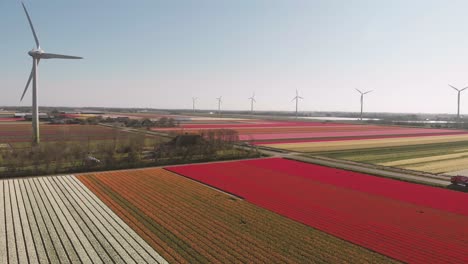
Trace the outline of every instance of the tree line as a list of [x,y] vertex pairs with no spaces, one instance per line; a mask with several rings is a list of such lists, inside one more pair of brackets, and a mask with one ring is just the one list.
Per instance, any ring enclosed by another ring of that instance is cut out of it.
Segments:
[[29,148],[7,149],[0,150],[0,177],[5,177],[53,174],[130,168],[209,161],[260,156],[258,152],[235,147],[239,141],[237,132],[233,130],[212,130],[203,132],[191,144],[177,143],[177,137],[179,141],[188,135],[179,135],[169,142],[156,142],[146,143],[144,134],[130,134],[125,138],[117,138],[113,140],[73,141],[62,140],[51,142],[44,142],[37,146]]

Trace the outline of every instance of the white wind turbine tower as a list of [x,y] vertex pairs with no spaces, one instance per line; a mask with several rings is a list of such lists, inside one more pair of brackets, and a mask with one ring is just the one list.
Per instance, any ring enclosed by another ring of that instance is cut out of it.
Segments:
[[22,101],[32,79],[33,84],[32,97],[32,115],[33,137],[33,142],[37,144],[40,142],[39,129],[39,114],[37,92],[38,94],[38,65],[41,59],[82,59],[82,57],[64,55],[49,53],[45,53],[43,49],[41,49],[39,41],[30,17],[25,6],[22,1],[22,5],[26,15],[36,43],[36,47],[27,53],[33,58],[33,63],[31,72],[20,101]]
[[360,119],[362,122],[363,114],[363,107],[364,95],[368,93],[372,92],[372,90],[364,92],[363,92],[358,89],[355,89],[361,94],[360,99],[361,110],[360,113]]
[[468,87],[462,88],[464,89],[459,89],[449,84],[450,87],[454,89],[458,92],[458,101],[457,116],[457,122],[459,122],[460,114],[460,96],[461,92],[468,88]]
[[297,120],[298,117],[298,103],[299,99],[304,99],[304,98],[298,95],[298,91],[296,88],[296,96],[291,100],[294,101],[295,99],[296,103],[296,109],[295,114]]
[[255,101],[256,103],[255,97],[255,93],[253,93],[253,96],[249,98],[248,98],[251,102],[251,113],[253,113],[253,106]]
[[219,97],[215,99],[219,100],[218,101],[218,115],[221,115],[221,108],[222,96]]
[[195,111],[195,104],[198,99],[197,97],[192,97],[193,111],[194,113]]

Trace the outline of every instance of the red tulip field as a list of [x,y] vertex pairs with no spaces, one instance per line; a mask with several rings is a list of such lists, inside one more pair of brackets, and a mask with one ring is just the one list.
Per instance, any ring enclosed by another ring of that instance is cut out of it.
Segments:
[[468,263],[468,198],[467,194],[432,187],[414,184],[289,160],[277,158],[169,167],[168,170],[241,197],[252,203],[335,236],[401,261],[413,263]]
[[396,263],[392,259],[336,237],[274,213],[246,201],[221,192],[161,168],[88,174],[76,177],[119,216],[164,258],[170,263],[321,263]]

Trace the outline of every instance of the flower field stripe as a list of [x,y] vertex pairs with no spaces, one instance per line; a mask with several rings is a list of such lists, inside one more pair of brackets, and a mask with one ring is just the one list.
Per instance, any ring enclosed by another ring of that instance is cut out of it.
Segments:
[[[113,177],[111,178],[113,178],[117,175],[113,175]],[[177,208],[179,208],[178,205]],[[140,188],[139,190],[141,190]]]
[[[25,210],[18,184],[16,181],[11,181],[10,186],[13,190],[12,195],[13,199],[12,200],[14,214],[15,228],[15,232],[17,235],[18,259],[20,263],[26,262],[30,263],[37,262],[35,247],[32,243],[32,239],[31,234],[29,228],[29,224],[25,212]],[[19,239],[20,243],[18,243]]]
[[119,242],[111,232],[107,226],[103,222],[103,221],[94,214],[95,212],[88,207],[85,201],[82,200],[81,197],[76,194],[74,188],[67,183],[63,185],[65,185],[66,190],[68,191],[68,195],[74,199],[79,204],[86,215],[90,222],[87,224],[93,224],[100,235],[104,239],[106,239],[109,244],[109,246],[113,249],[115,253],[111,255],[113,259],[114,257],[118,261],[122,261],[125,263],[135,263],[135,260],[131,257],[123,246]]
[[[97,253],[100,259],[103,263],[107,263],[117,261],[121,261],[113,249],[99,232],[91,221],[89,221],[85,214],[81,209],[77,203],[68,193],[65,188],[62,184],[62,179],[51,177],[50,180],[56,190],[58,194],[65,203],[69,204],[68,209],[69,207],[70,212],[76,220],[81,229]],[[95,261],[99,261],[97,258]]]
[[[229,246],[232,248],[226,253],[234,254],[238,253],[234,250],[239,247],[241,253],[248,249],[243,246],[238,239],[242,239],[244,243],[251,243],[251,245],[255,245],[259,243],[259,241],[250,241],[249,237],[237,237],[233,235],[231,237],[230,231],[218,221],[213,219],[209,226],[200,225],[200,229],[205,230],[209,230],[210,236],[220,238],[217,240],[225,246]],[[151,195],[151,197],[144,195],[145,196],[132,197],[137,200],[144,201],[143,207],[147,207],[151,203],[158,203],[158,201],[164,200],[165,196],[157,197],[159,195],[157,193]],[[184,210],[180,210],[183,208],[178,207],[173,210],[169,207],[166,212],[162,212],[160,213],[173,214],[186,214],[196,218],[203,216],[195,211],[189,212],[190,208],[184,208]],[[137,190],[141,193],[151,192],[147,186],[140,184],[131,185],[136,191],[131,193],[138,193]],[[209,241],[207,241],[200,239],[207,247],[215,251],[222,250],[215,245]],[[203,234],[194,229],[195,236],[202,236]],[[174,223],[176,227],[182,224],[184,224],[178,220]],[[272,257],[276,257],[277,260],[282,257],[280,255],[276,256],[273,252]],[[265,260],[259,259],[259,261],[267,261],[265,258]],[[189,230],[181,231],[182,233]],[[109,182],[107,186],[111,186]],[[167,214],[166,218],[170,216]],[[233,237],[236,241],[233,241]],[[259,249],[260,252],[263,249]],[[281,261],[287,261],[286,259]]]
[[268,144],[268,146],[276,148],[302,152],[310,152],[333,151],[340,150],[363,149],[369,148],[390,147],[413,145],[419,145],[435,143],[444,143],[464,141],[468,141],[468,135],[464,134],[459,135],[446,135],[432,136],[434,135],[419,137],[409,137],[391,138],[377,139],[349,140],[320,142],[285,143],[275,144]]
[[[468,197],[463,194],[441,189],[395,181],[293,161],[274,158],[232,162],[168,167],[167,169],[205,183],[225,191],[244,197],[249,201],[268,209],[341,238],[400,260],[413,263],[442,262],[448,259],[458,263],[468,263],[468,229],[463,228],[468,220],[468,216],[465,212]],[[450,206],[456,201],[457,206]]]
[[0,181],[0,206],[3,210],[0,211],[0,264],[4,264],[8,262],[7,236],[6,229],[6,223],[7,225],[6,218],[5,197],[5,193],[6,193],[4,189],[5,188],[4,181]]
[[[261,159],[240,162],[249,165],[269,171],[277,173],[283,173],[291,177],[300,177],[307,179],[345,188],[402,201],[463,215],[468,216],[468,208],[466,205],[468,202],[468,196],[463,193],[417,184],[399,181],[380,177],[376,177],[361,173],[326,167],[318,165],[278,158],[274,158],[273,160]],[[453,201],[461,201],[454,204]],[[398,192],[393,191],[398,189]],[[437,199],[432,198],[437,197]]]
[[[0,206],[2,214],[0,218],[0,236],[1,247],[0,264],[7,263],[168,263],[139,237],[121,220],[114,214],[110,214],[110,209],[101,202],[78,181],[72,176],[55,176],[53,177],[45,177],[21,179],[0,180]],[[112,234],[106,232],[102,229],[111,230]],[[122,250],[116,250],[118,244]]]
[[[126,215],[122,213],[123,209],[119,207],[114,201],[106,196],[102,195],[93,185],[87,184],[87,188],[89,188],[95,195],[99,197],[100,200],[104,202],[115,212],[136,232],[146,241],[152,245],[158,252],[171,251],[170,255],[165,255],[166,260],[170,260],[170,262],[183,262],[177,256],[174,252],[167,247],[165,248],[162,244],[158,243],[152,234],[137,224],[139,221],[131,215]],[[86,179],[81,179],[82,183],[86,182]]]
[[58,259],[59,257],[61,263],[70,263],[71,259],[70,255],[74,253],[72,248],[69,247],[69,245],[65,245],[64,241],[62,240],[63,232],[57,228],[58,223],[56,218],[49,212],[48,206],[45,202],[43,198],[43,191],[38,188],[37,184],[34,178],[29,181],[29,182],[33,191],[36,201],[38,201],[39,207],[40,210],[44,219],[45,224],[54,244],[57,253]]
[[[188,247],[184,248],[182,243],[176,244],[166,240],[165,236],[180,239],[192,245],[199,245],[193,249],[207,257],[214,258],[212,262],[261,262],[274,263],[341,262],[358,261],[380,263],[393,261],[385,257],[308,227],[217,191],[159,168],[131,171],[110,172],[82,175],[77,178],[126,221],[131,221],[130,225],[138,226],[135,230],[146,239],[151,238],[150,244],[162,238],[156,246],[166,241],[167,245],[164,251],[168,251],[173,258],[178,257],[174,252],[184,257],[177,262],[185,262],[186,257],[191,257],[183,251],[192,249]],[[158,237],[152,236],[151,232],[159,232]],[[160,251],[166,258],[166,252]],[[171,237],[167,232],[174,232]],[[158,231],[157,227],[163,230]]]
[[[47,178],[41,178],[39,180],[43,190],[47,195],[51,205],[54,210],[57,214],[60,221],[66,233],[69,240],[77,254],[80,262],[90,262],[98,256],[92,247],[85,238],[84,234],[83,234],[68,210],[62,210],[62,208],[66,208],[62,200],[58,197],[56,192],[51,189]],[[73,243],[72,241],[77,241],[77,243]]]
[[[77,237],[73,229],[70,225],[61,209],[57,204],[52,195],[46,186],[44,178],[36,178],[35,181],[37,186],[41,191],[44,195],[43,196],[44,201],[48,209],[50,208],[50,214],[53,215],[54,222],[56,227],[59,231],[60,237],[69,256],[72,263],[81,262],[86,262],[89,258],[84,249],[80,241]],[[73,243],[74,240],[78,243]]]
[[[145,225],[149,228],[154,231],[153,232],[157,230],[159,236],[163,236],[164,242],[168,243],[171,246],[177,248],[183,248],[185,251],[179,252],[182,256],[192,263],[195,262],[207,262],[208,260],[194,249],[191,244],[179,238],[177,231],[173,230],[169,227],[164,226],[159,223],[149,220],[147,215],[148,211],[143,211],[136,207],[132,204],[132,210],[135,216],[137,216],[139,221],[146,220]],[[128,203],[125,198],[120,196],[121,195],[114,194],[114,198],[116,195],[118,200],[121,203]],[[108,187],[102,186],[107,188],[106,192],[110,193],[111,191]],[[89,178],[92,179],[92,177]]]
[[[39,262],[44,263],[49,262],[47,254],[43,244],[43,240],[39,231],[35,217],[30,204],[28,195],[25,188],[23,180],[18,180],[14,182],[16,187],[17,185],[17,189],[20,194],[24,209],[25,214],[28,221],[28,225],[23,228],[30,231],[30,237],[25,237],[26,243],[27,241],[28,251],[33,253],[28,254],[32,263]],[[27,232],[25,231],[25,235]]]
[[[135,263],[139,262],[140,263],[145,262],[138,253],[133,251],[133,248],[130,244],[128,244],[126,239],[123,238],[120,234],[120,230],[115,230],[112,224],[112,220],[110,221],[104,217],[102,215],[99,210],[97,210],[91,206],[91,202],[82,198],[85,198],[79,194],[78,189],[77,191],[73,185],[68,182],[68,184],[73,188],[70,190],[76,191],[76,195],[80,197],[80,202],[86,206],[90,211],[94,211],[95,217],[97,217],[93,219],[94,222],[98,222],[105,228],[107,232],[102,234],[110,239],[110,242],[116,245],[114,247],[119,254],[123,256],[124,261],[127,263]],[[63,180],[68,181],[68,177]],[[132,250],[126,250],[131,248]],[[122,252],[126,252],[123,255]],[[119,251],[119,249],[122,250],[124,251]],[[112,237],[112,239],[109,238]]]
[[44,247],[46,251],[47,257],[49,262],[56,263],[60,262],[58,255],[57,250],[52,239],[52,237],[47,228],[39,206],[38,201],[35,197],[30,184],[30,180],[24,180],[24,183],[26,191],[32,210],[36,220],[37,226],[41,235]]
[[13,217],[12,213],[11,196],[9,182],[10,181],[6,181],[5,183],[6,187],[5,199],[6,223],[6,234],[8,246],[7,245],[8,252],[7,256],[8,262],[15,262],[18,258],[16,244],[16,238]]
[[360,137],[385,136],[389,137],[394,136],[404,136],[409,135],[418,136],[431,135],[435,133],[441,135],[449,135],[453,134],[455,135],[459,134],[464,135],[468,134],[467,132],[453,131],[439,131],[435,130],[411,129],[404,130],[400,129],[387,129],[389,130],[365,131],[350,131],[340,132],[332,131],[316,132],[294,133],[289,132],[283,133],[250,134],[242,134],[238,137],[242,140],[263,140],[284,139],[288,139],[327,138],[347,138]]
[[[386,139],[409,138],[419,137],[438,136],[444,136],[463,135],[468,134],[468,132],[452,132],[450,133],[437,133],[415,134],[403,134],[399,135],[395,134],[389,135],[383,135],[361,136],[356,136],[334,137],[330,137],[308,138],[300,138],[298,139],[285,137],[284,139],[260,140],[251,142],[251,144],[256,145],[264,145],[266,146],[278,144],[306,143],[321,142],[348,141],[362,140],[375,139]],[[253,138],[240,136],[240,138],[247,141]]]
[[[112,193],[108,196],[103,193],[106,192],[90,182],[88,178],[80,177],[80,181],[95,194],[100,200],[104,202],[126,222],[130,226],[143,238],[159,252],[163,253],[166,260],[167,260],[171,263],[173,262],[186,263],[172,248],[166,245],[163,241],[159,240],[164,234],[158,232],[152,233],[158,229],[146,228],[148,224],[145,218],[141,218],[134,212],[132,207],[125,203],[119,204],[118,201],[119,198],[112,194]],[[155,235],[160,234],[162,235]]]
[[[39,257],[38,247],[35,243],[35,237],[33,236],[38,236],[37,231],[33,231],[31,227],[32,224],[35,224],[35,220],[30,218],[27,212],[27,203],[24,201],[28,199],[27,198],[22,190],[21,183],[20,181],[14,181],[14,185],[16,190],[18,206],[20,210],[20,214],[22,221],[22,227],[28,255],[28,261],[31,263],[39,263],[41,259],[40,255]],[[47,259],[45,256],[43,260]],[[33,223],[30,222],[33,221]]]
[[141,257],[147,261],[152,262],[154,261],[158,263],[168,263],[156,252],[137,234],[129,227],[108,207],[100,200],[87,188],[79,181],[74,177],[69,177],[68,180],[82,193],[83,197],[86,197],[90,203],[95,205],[94,208],[96,211],[100,211],[104,217],[108,219],[112,219],[114,221],[109,221],[111,225],[118,230],[119,234],[123,236],[123,239],[128,242],[135,251],[139,253]]

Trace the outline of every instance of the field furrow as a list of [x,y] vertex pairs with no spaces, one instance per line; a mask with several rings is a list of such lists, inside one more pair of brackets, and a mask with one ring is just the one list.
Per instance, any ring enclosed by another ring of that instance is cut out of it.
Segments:
[[248,203],[161,169],[147,169],[143,170],[99,173],[77,176],[81,181],[119,215],[133,226],[137,232],[156,248],[165,245],[160,253],[168,259],[178,259],[174,262],[199,262],[200,257],[213,258],[213,262],[250,262],[254,261],[272,263],[306,263],[310,262],[321,263],[368,262],[381,263],[392,262],[392,260],[321,232]]
[[72,176],[55,176],[53,177],[41,177],[22,179],[0,180],[0,205],[2,209],[0,217],[0,263],[164,263],[168,263],[102,202],[83,185]]
[[7,245],[6,222],[6,218],[5,197],[5,183],[4,181],[0,181],[0,208],[4,208],[3,209],[0,213],[0,263],[2,264],[7,263],[8,258],[7,253],[8,255]]
[[112,219],[113,221],[109,221],[119,233],[127,242],[131,244],[131,247],[137,251],[143,259],[151,263],[151,262],[155,261],[158,263],[166,263],[166,261],[158,254],[132,229],[128,226],[108,207],[100,200],[85,186],[78,180],[74,177],[69,177],[70,182],[82,193],[83,197],[87,197],[90,202],[95,204],[94,209],[102,213],[102,215],[108,219]]
[[[24,263],[29,262],[29,258],[26,246],[26,242],[24,232],[28,230],[23,229],[23,218],[22,220],[19,212],[21,204],[17,203],[17,196],[16,187],[13,180],[9,181],[12,208],[14,225],[15,229],[14,231],[16,235],[17,256],[19,263]],[[34,255],[35,253],[33,250],[32,252]]]
[[32,189],[34,198],[38,204],[40,213],[41,213],[44,223],[44,228],[46,233],[47,231],[50,236],[59,260],[62,263],[70,263],[70,258],[68,253],[60,236],[60,234],[56,227],[57,223],[53,221],[57,219],[50,216],[51,215],[42,197],[44,194],[38,188],[34,179],[31,179],[29,182],[31,189]]
[[231,162],[168,167],[169,170],[233,194],[243,197],[248,201],[267,209],[328,233],[404,262],[420,263],[453,261],[459,263],[468,262],[468,229],[463,228],[468,220],[468,211],[465,205],[468,198],[462,193],[382,178],[294,161],[276,158],[264,159]]

